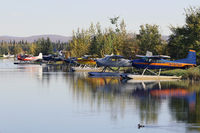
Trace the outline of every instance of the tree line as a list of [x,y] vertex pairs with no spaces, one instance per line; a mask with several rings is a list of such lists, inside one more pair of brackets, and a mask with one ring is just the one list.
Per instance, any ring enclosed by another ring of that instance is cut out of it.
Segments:
[[200,63],[200,8],[195,7],[191,7],[185,10],[185,25],[176,27],[174,26],[170,26],[171,34],[167,40],[162,39],[162,36],[159,30],[159,25],[151,25],[149,24],[141,25],[138,34],[134,33],[128,33],[126,29],[126,25],[124,20],[118,17],[110,18],[111,26],[103,29],[99,23],[95,24],[91,23],[88,29],[82,29],[78,28],[77,30],[73,32],[72,40],[67,43],[63,43],[59,42],[53,43],[49,38],[45,39],[40,39],[32,43],[24,42],[9,42],[11,43],[3,42],[0,43],[0,54],[8,53],[13,54],[26,53],[36,55],[40,52],[44,54],[50,54],[60,50],[70,51],[72,57],[80,57],[84,55],[97,55],[98,57],[102,57],[105,55],[114,54],[121,55],[127,58],[134,58],[136,54],[145,54],[147,50],[153,52],[153,54],[163,54],[170,55],[173,59],[184,58],[187,54],[189,49],[196,50],[197,54],[197,62]]
[[14,41],[5,42],[5,41],[0,42],[0,55],[7,54],[17,55],[18,54],[25,54],[38,55],[40,52],[44,54],[44,55],[53,54],[61,50],[67,50],[69,45],[66,43],[58,41],[59,42],[53,42],[48,38],[46,39],[42,38],[35,41],[32,43],[26,42],[28,41],[23,41],[23,40],[18,42]]
[[171,34],[167,40],[162,39],[162,35],[159,31],[159,25],[152,25],[146,24],[140,26],[139,34],[132,33],[128,33],[126,29],[126,25],[124,20],[119,21],[119,17],[110,18],[110,21],[113,27],[106,28],[102,30],[100,23],[95,24],[91,24],[88,29],[79,29],[75,32],[73,32],[73,37],[69,44],[72,55],[78,57],[82,56],[86,54],[95,54],[102,58],[106,54],[117,54],[122,55],[127,58],[133,58],[137,54],[145,54],[147,50],[153,52],[153,54],[165,54],[170,55],[173,59],[184,58],[187,54],[190,49],[196,50],[197,54],[197,62],[200,63],[200,58],[199,60],[200,54],[200,8],[195,7],[191,7],[185,10],[185,25],[176,27],[174,26],[170,26]]

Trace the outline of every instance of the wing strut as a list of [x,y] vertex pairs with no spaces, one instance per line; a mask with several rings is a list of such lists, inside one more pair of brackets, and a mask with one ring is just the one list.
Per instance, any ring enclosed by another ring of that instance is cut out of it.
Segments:
[[107,68],[108,68],[112,71],[117,72],[119,72],[120,68],[119,66],[116,70],[115,70],[110,67],[108,67],[107,66],[103,68],[102,72],[105,72]]
[[148,69],[148,67],[146,67],[143,71],[142,75],[144,75],[145,72],[148,71],[151,73],[156,74],[154,75],[160,76],[161,70],[161,68],[160,68],[158,73],[156,73]]

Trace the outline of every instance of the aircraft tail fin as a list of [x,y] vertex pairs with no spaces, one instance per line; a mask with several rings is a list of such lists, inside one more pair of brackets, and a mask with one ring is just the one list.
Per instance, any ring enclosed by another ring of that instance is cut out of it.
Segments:
[[146,51],[146,56],[153,56],[153,53],[149,51]]
[[41,53],[39,53],[38,58],[41,59],[43,58],[43,54]]
[[192,64],[196,64],[196,51],[194,50],[189,50],[189,52],[186,58],[178,60],[176,60],[177,62],[186,63]]

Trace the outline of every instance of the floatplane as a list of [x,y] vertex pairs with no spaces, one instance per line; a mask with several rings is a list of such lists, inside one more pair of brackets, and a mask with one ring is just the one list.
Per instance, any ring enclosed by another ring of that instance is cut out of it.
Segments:
[[[103,67],[102,71],[100,72],[89,72],[88,74],[91,76],[119,76],[122,74],[120,73],[119,72],[120,68],[123,67],[132,67],[132,63],[131,60],[126,59],[122,56],[118,55],[107,55],[103,58],[97,59],[95,60],[97,65],[97,67]],[[114,72],[106,72],[107,69],[109,69]],[[113,68],[113,67],[117,68],[116,70],[114,69]]]
[[81,65],[83,66],[81,67],[88,66],[96,66],[96,60],[95,62],[96,56],[88,55],[84,55],[83,57],[79,58],[77,58],[76,62],[80,64]]
[[[129,78],[138,79],[142,78],[143,79],[179,79],[182,77],[172,76],[160,76],[161,70],[162,69],[166,68],[167,69],[174,69],[178,68],[180,69],[184,69],[196,66],[196,51],[192,50],[189,50],[189,52],[186,58],[173,61],[168,60],[166,59],[170,59],[170,56],[164,55],[154,55],[150,52],[146,52],[148,53],[145,55],[136,55],[136,57],[142,58],[140,59],[136,59],[132,60],[132,64],[134,68],[135,67],[139,69],[144,69],[141,75],[124,75],[127,76]],[[148,75],[144,75],[146,71],[150,71],[149,72],[154,74],[156,76]],[[159,71],[160,72],[156,73],[150,70],[153,69],[159,69]]]
[[97,56],[93,55],[84,55],[84,56],[80,58],[76,58],[74,61],[76,62],[76,66],[72,67],[75,71],[82,71],[86,72],[87,70],[87,72],[92,71],[101,71],[101,69],[97,68],[97,66],[96,62]]
[[[166,80],[175,79],[179,79],[182,77],[172,76],[160,76],[161,70],[161,69],[166,68],[170,69],[174,69],[178,68],[185,69],[187,68],[196,66],[196,51],[192,50],[189,50],[189,52],[186,58],[173,61],[167,60],[170,59],[170,56],[164,55],[154,55],[150,52],[146,52],[148,53],[145,55],[136,55],[136,57],[142,58],[140,59],[136,59],[132,60],[124,59],[123,56],[117,55],[109,55],[103,58],[99,59],[96,60],[97,66],[102,67],[104,67],[102,71],[100,72],[89,72],[88,74],[92,76],[121,76],[124,78],[136,79],[143,80],[159,80],[161,79]],[[120,68],[121,67],[134,67],[140,69],[144,69],[141,75],[124,74],[118,73]],[[155,75],[144,75],[147,70]],[[153,69],[159,69],[159,71],[160,72],[156,73],[150,70]],[[115,71],[113,73],[109,72],[106,72],[106,69],[108,68],[113,71]],[[113,67],[117,67],[117,70],[114,70]]]
[[42,60],[43,58],[42,52],[41,54],[40,52],[38,56],[30,56],[26,55],[22,56],[23,55],[18,55],[17,58],[19,61],[30,61],[28,62],[33,61]]
[[43,57],[42,53],[38,53],[40,54],[37,56],[23,55],[18,55],[17,57],[17,61],[14,62],[14,64],[35,64],[36,61],[39,61],[43,59]]
[[2,57],[5,58],[14,58],[16,56],[9,54],[5,55],[4,53]]

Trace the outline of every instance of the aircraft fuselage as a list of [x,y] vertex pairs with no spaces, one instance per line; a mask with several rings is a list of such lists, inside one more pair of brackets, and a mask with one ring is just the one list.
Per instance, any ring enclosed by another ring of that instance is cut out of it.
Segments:
[[143,59],[136,59],[132,61],[132,63],[133,67],[145,69],[145,68],[152,69],[156,69],[171,68],[187,68],[193,66],[195,66],[195,64],[185,63],[178,62],[174,61],[170,61],[162,59],[158,60],[154,60],[150,61]]

